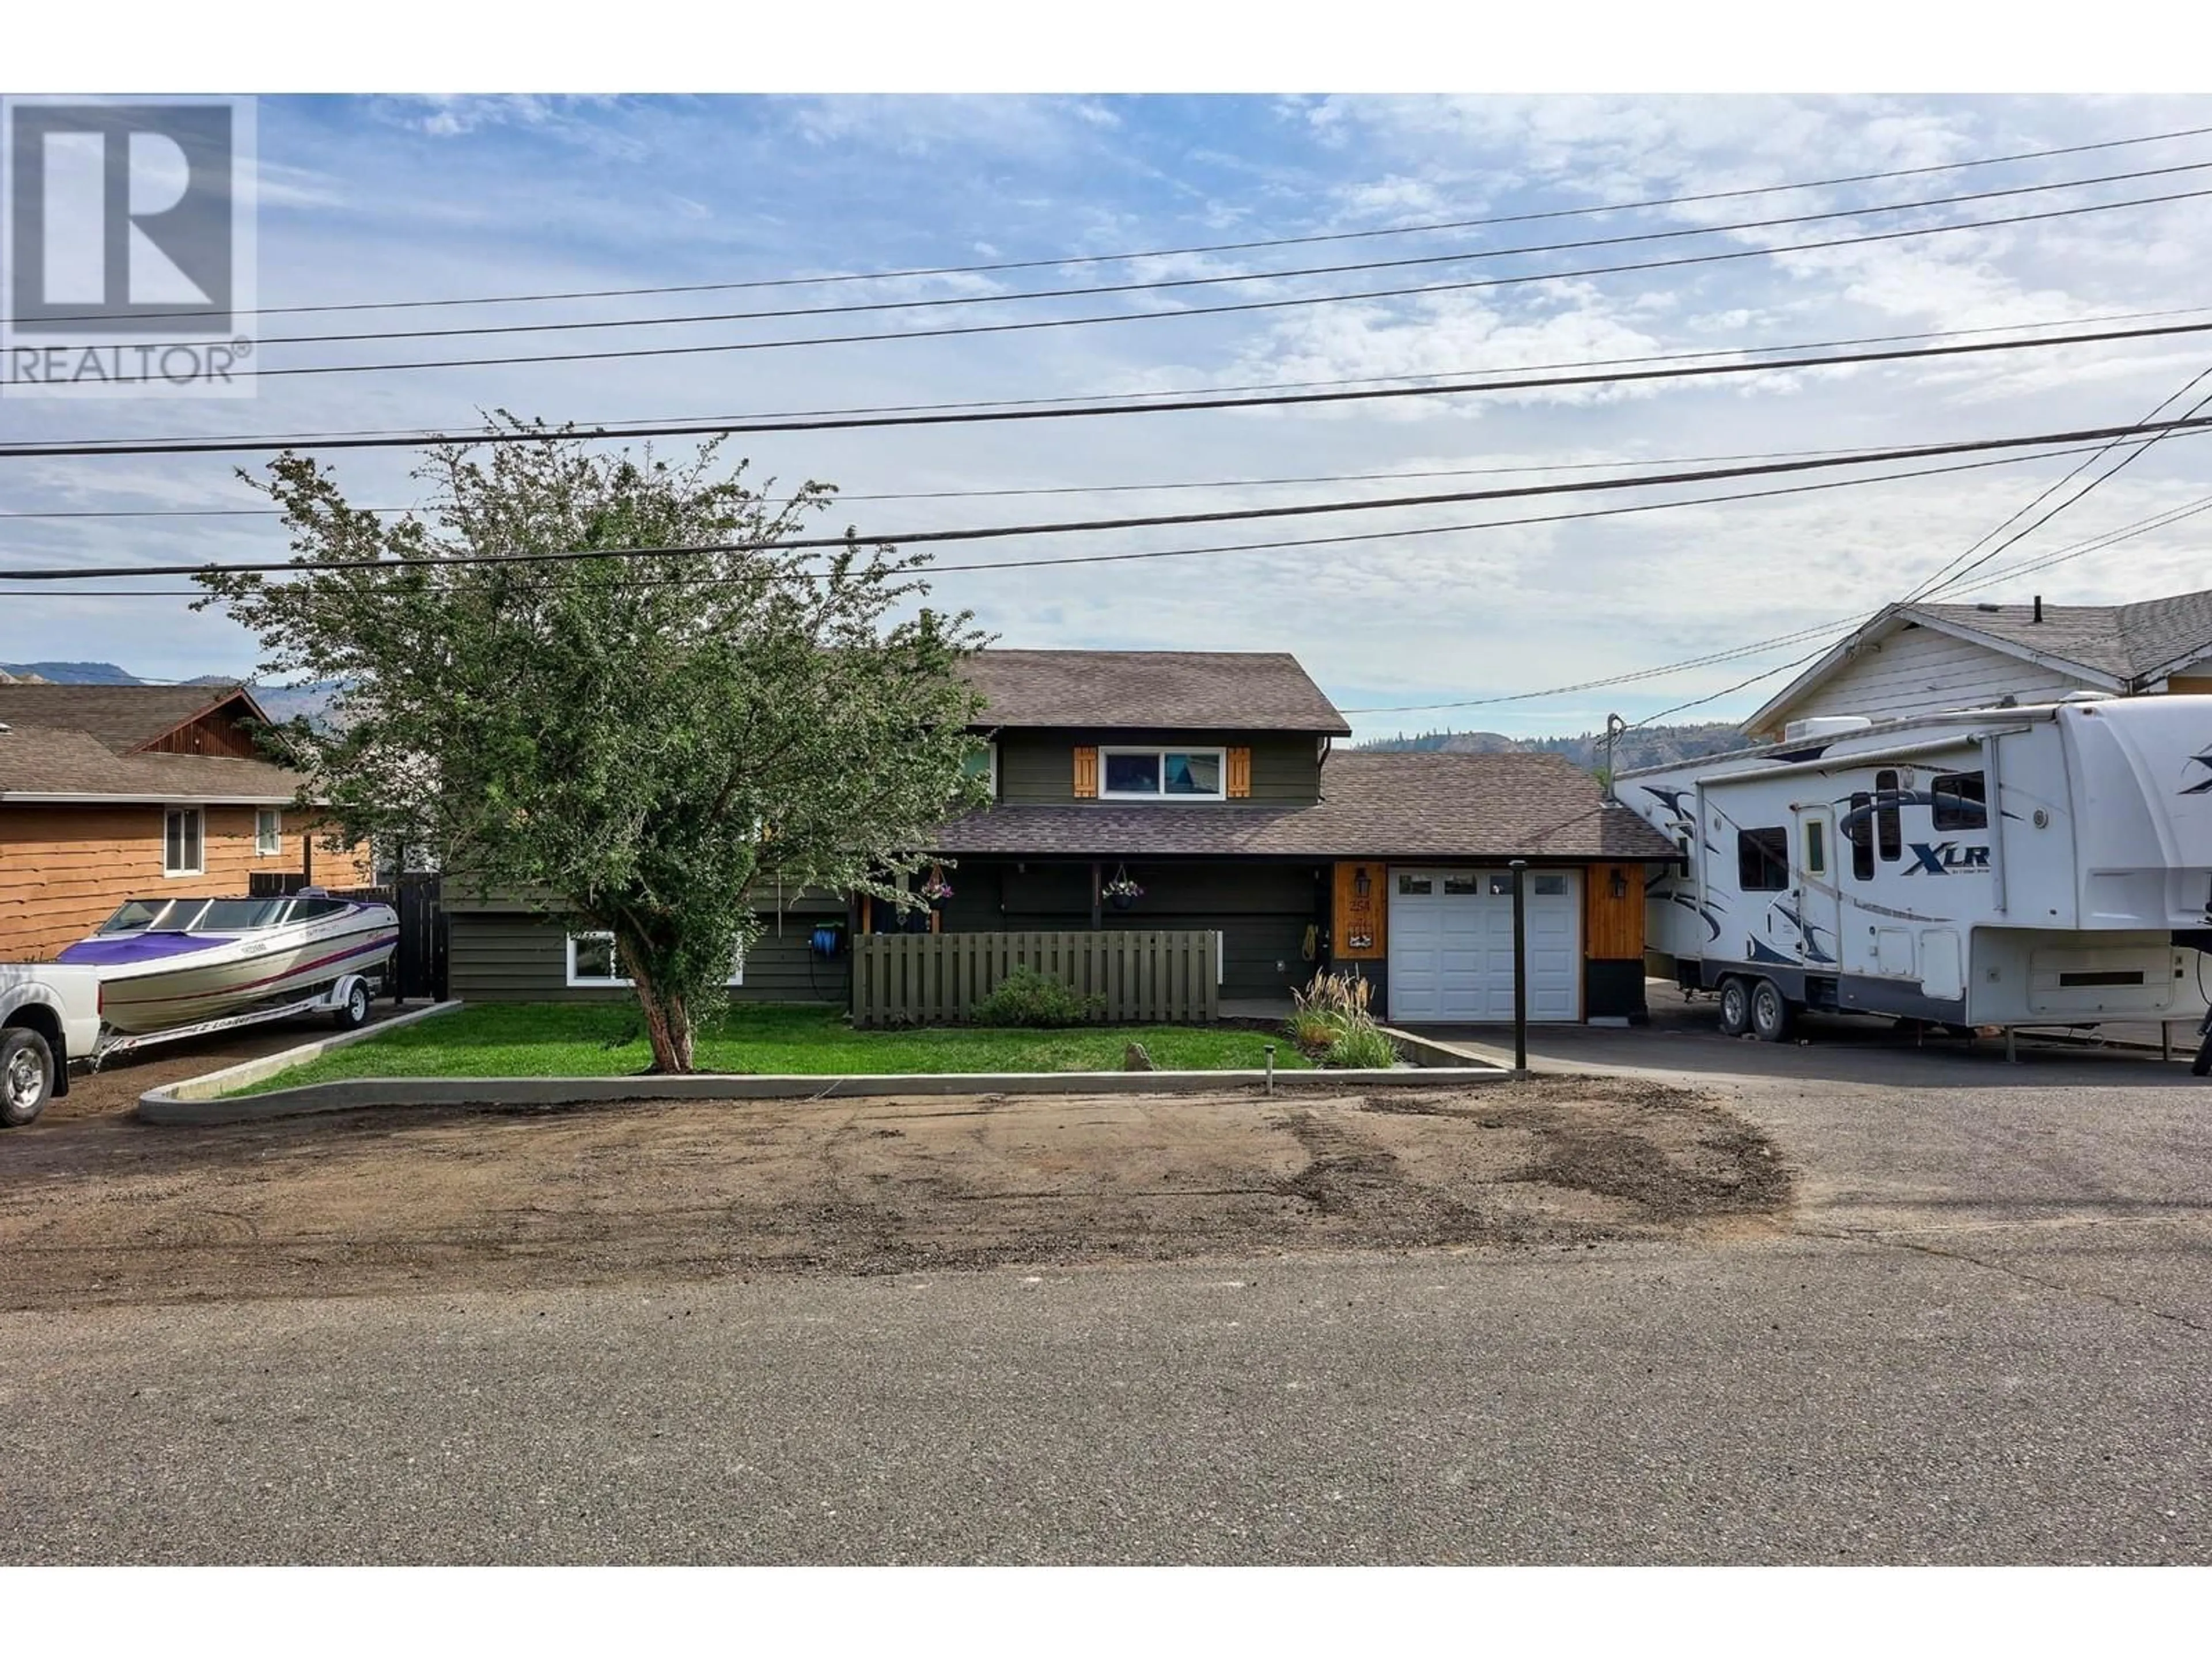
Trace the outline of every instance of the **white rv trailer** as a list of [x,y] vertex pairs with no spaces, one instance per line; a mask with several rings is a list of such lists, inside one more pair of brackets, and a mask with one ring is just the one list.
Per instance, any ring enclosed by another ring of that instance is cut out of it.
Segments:
[[[2202,952],[2212,947],[2212,696],[2165,696],[1972,710],[1879,722],[1847,715],[1796,722],[1778,744],[1620,775],[1617,794],[1681,848],[1681,860],[1650,881],[1647,934],[1658,963],[1683,986],[1718,991],[1723,1029],[1779,1041],[1802,1008],[1857,1011],[1966,1028],[2207,1018],[2209,975]],[[2198,1068],[2212,1060],[2209,1035]]]

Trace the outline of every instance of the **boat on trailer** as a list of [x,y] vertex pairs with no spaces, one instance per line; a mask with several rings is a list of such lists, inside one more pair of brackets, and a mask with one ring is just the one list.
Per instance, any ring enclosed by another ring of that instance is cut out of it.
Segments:
[[399,933],[397,913],[387,904],[339,898],[313,889],[284,897],[245,898],[158,896],[129,900],[91,936],[58,952],[58,964],[90,969],[98,980],[100,1022],[109,1032],[134,1036],[201,1024],[265,1005],[294,1001],[349,976],[374,978],[394,955]]

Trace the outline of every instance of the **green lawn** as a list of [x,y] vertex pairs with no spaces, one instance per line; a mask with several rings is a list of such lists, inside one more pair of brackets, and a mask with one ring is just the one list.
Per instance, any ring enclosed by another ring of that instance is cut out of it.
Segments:
[[[847,1026],[842,1010],[817,1006],[751,1004],[734,1007],[696,1042],[696,1065],[706,1072],[835,1075],[911,1073],[999,1073],[1119,1070],[1127,1042],[1142,1042],[1159,1070],[1261,1068],[1271,1042],[1280,1069],[1307,1067],[1294,1046],[1272,1033],[1224,1027],[1107,1027],[1046,1030],[973,1026],[860,1032]],[[623,1005],[473,1005],[358,1042],[236,1091],[242,1094],[345,1079],[388,1077],[620,1076],[647,1071],[651,1054],[635,1011]]]

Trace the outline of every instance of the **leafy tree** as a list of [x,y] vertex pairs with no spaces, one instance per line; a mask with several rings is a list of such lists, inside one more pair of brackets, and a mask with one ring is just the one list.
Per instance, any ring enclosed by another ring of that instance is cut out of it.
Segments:
[[980,744],[963,731],[981,706],[957,665],[982,642],[968,617],[917,609],[923,557],[847,540],[828,555],[779,549],[828,507],[833,491],[812,482],[776,501],[705,447],[682,462],[605,450],[501,416],[526,442],[440,445],[415,475],[434,487],[430,507],[390,520],[349,504],[331,471],[295,454],[275,460],[263,489],[285,513],[295,556],[282,576],[208,571],[197,580],[263,643],[263,674],[336,683],[325,720],[283,728],[340,841],[368,836],[435,848],[450,881],[528,895],[573,929],[609,931],[635,992],[659,1072],[692,1070],[694,1028],[721,1006],[732,962],[759,924],[746,892],[769,882],[860,890],[901,907],[916,902],[898,884],[935,824],[981,799],[963,763]]

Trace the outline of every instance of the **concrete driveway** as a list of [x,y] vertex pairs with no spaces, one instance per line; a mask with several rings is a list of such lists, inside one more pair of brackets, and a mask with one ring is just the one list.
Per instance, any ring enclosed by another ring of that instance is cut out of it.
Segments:
[[0,1547],[6,1560],[2170,1562],[2212,1560],[2212,1095],[2174,1067],[2133,1056],[2038,1054],[2014,1068],[1995,1057],[1870,1042],[1770,1048],[1665,1031],[1547,1033],[1540,1049],[1667,1066],[1721,1092],[1777,1139],[1798,1172],[1801,1203],[1781,1225],[1690,1242],[1321,1256],[1250,1255],[1173,1265],[809,1279],[16,1314],[0,1318],[0,1364],[14,1407],[0,1423],[0,1500],[15,1521]]

